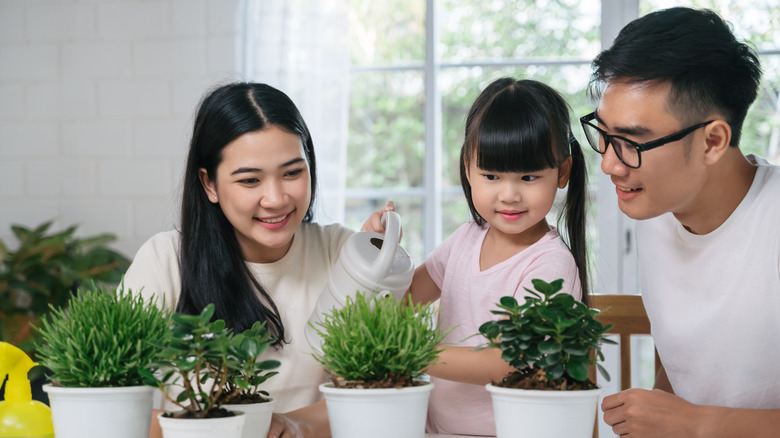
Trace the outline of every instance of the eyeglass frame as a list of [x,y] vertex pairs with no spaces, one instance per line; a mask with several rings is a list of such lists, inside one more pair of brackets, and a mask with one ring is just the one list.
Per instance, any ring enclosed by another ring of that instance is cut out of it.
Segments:
[[[655,140],[643,143],[638,143],[619,135],[610,135],[597,126],[590,122],[597,119],[596,111],[595,111],[580,118],[580,124],[585,132],[585,136],[592,149],[603,156],[607,151],[609,146],[612,145],[616,155],[621,162],[628,167],[634,169],[638,169],[641,165],[641,152],[647,151],[681,139],[700,128],[706,126],[716,120],[711,120],[697,124]],[[617,138],[625,142],[634,148],[637,152],[637,165],[633,166],[626,163],[610,139]],[[604,139],[606,145],[604,151],[600,151],[597,145],[594,145],[587,134],[586,128],[586,124],[596,130]]]

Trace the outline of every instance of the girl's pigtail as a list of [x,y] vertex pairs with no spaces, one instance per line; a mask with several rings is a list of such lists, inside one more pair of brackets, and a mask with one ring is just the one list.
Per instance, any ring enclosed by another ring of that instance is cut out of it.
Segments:
[[581,148],[575,137],[570,134],[570,148],[572,160],[572,165],[564,209],[569,245],[577,266],[582,290],[582,301],[588,305],[589,286],[586,239],[586,209],[587,187],[585,159]]

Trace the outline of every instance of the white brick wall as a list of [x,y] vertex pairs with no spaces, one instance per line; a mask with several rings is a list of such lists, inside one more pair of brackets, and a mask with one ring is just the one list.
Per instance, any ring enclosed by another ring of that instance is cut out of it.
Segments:
[[120,238],[114,246],[132,258],[139,245],[156,232],[173,228],[178,220],[180,183],[195,106],[205,91],[216,83],[239,78],[240,0],[81,0],[75,3],[58,0],[0,0],[0,238],[13,247],[16,243],[9,231],[12,223],[32,227],[53,219],[57,230],[76,224],[81,237],[110,231]]

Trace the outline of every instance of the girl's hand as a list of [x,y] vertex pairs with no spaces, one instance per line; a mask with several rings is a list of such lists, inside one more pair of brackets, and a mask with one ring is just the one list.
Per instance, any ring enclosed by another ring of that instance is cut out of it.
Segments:
[[[366,221],[362,226],[361,231],[372,231],[384,234],[385,230],[381,223],[381,219],[384,212],[389,211],[396,211],[395,205],[393,201],[387,201],[385,207],[381,210],[374,212]],[[401,235],[403,233],[401,229]]]

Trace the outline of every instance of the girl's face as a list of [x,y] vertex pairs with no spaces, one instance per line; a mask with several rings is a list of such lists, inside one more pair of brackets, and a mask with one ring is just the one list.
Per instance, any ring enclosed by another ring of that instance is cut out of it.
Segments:
[[219,204],[226,217],[233,226],[245,259],[250,262],[267,263],[281,259],[289,249],[295,232],[305,216],[311,200],[310,170],[300,137],[279,127],[273,125],[263,130],[244,134],[225,146],[221,154],[222,160],[216,170],[216,180],[210,180],[205,169],[200,169],[201,181],[210,201]]
[[493,233],[498,233],[515,242],[533,243],[550,229],[545,219],[552,207],[558,188],[564,188],[567,184],[571,167],[571,158],[568,158],[559,168],[552,168],[530,173],[485,171],[476,166],[476,159],[471,160],[468,170],[467,177],[471,187],[472,200],[475,208],[481,217],[490,224]]

